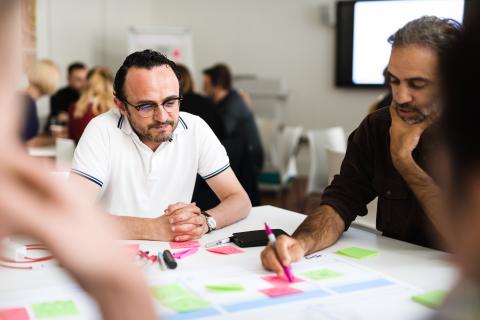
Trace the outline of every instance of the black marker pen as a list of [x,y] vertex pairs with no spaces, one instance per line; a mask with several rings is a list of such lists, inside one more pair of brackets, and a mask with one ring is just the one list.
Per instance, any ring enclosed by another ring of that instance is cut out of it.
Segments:
[[166,265],[167,265],[167,267],[171,269],[175,269],[177,267],[177,263],[175,260],[175,259],[169,250],[165,250],[163,253],[163,257]]

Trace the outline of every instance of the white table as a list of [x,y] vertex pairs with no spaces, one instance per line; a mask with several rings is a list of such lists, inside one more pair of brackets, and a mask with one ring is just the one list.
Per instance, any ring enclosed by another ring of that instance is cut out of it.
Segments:
[[[449,261],[449,255],[443,252],[429,249],[377,235],[372,233],[351,227],[336,244],[323,251],[332,253],[339,249],[354,246],[367,248],[379,251],[379,255],[363,260],[346,259],[380,272],[395,279],[415,286],[423,290],[442,289],[448,289],[452,287],[457,275],[456,271]],[[203,272],[210,270],[212,277],[219,270],[232,266],[240,266],[251,272],[265,273],[261,266],[259,255],[262,247],[247,248],[245,253],[236,255],[226,256],[212,254],[202,249],[194,255],[179,261],[179,267],[174,270],[169,270],[162,273],[157,265],[148,267],[145,271],[148,278],[168,277],[195,271]],[[268,222],[272,228],[280,228],[291,234],[306,216],[270,206],[255,207],[248,218],[228,227],[216,231],[203,237],[200,241],[203,244],[229,236],[234,232],[262,229],[264,222]],[[48,268],[37,270],[20,271],[1,269],[0,274],[0,301],[9,296],[9,292],[25,289],[38,289],[58,285],[63,285],[74,282],[61,268]],[[260,318],[270,315],[275,315],[275,319],[287,319],[292,318],[292,307],[287,305],[279,305],[258,310],[253,310],[214,317],[231,319]],[[164,242],[150,241],[126,241],[130,243],[140,243],[142,248],[154,252],[168,248],[168,244]],[[307,304],[296,303],[295,307],[302,308],[303,315],[309,308]],[[411,302],[412,307],[418,316],[418,308],[425,308]],[[428,315],[432,311],[425,310],[424,314]],[[378,317],[385,319],[389,317],[384,315]]]

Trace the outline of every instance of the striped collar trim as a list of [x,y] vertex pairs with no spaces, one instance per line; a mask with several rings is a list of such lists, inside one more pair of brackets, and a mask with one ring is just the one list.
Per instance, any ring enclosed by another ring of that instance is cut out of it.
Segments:
[[187,124],[185,122],[181,116],[179,116],[179,122],[186,131],[188,128]]

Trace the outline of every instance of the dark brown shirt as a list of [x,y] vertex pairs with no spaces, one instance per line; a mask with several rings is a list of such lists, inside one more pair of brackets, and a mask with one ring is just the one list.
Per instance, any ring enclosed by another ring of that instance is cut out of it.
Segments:
[[[322,204],[330,205],[338,212],[344,221],[347,229],[357,215],[367,215],[366,205],[378,196],[377,218],[376,225],[378,230],[386,236],[424,246],[437,247],[438,234],[410,188],[393,166],[390,151],[390,139],[389,130],[391,123],[389,108],[383,108],[367,116],[356,130],[349,136],[346,154],[342,164],[340,174],[335,176],[331,184],[324,192],[322,199]],[[426,159],[431,149],[429,135],[424,133],[417,147],[413,152],[413,156],[418,165],[425,170]]]

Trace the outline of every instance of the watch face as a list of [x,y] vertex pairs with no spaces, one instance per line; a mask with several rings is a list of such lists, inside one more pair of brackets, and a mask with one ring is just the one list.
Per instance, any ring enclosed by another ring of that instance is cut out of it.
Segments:
[[211,230],[215,230],[216,228],[216,221],[211,217],[207,217],[207,223],[209,227]]

